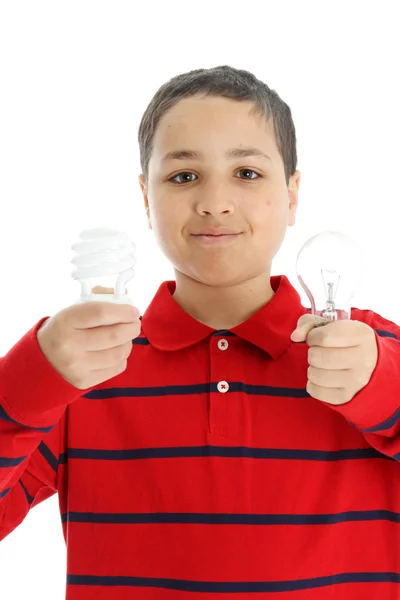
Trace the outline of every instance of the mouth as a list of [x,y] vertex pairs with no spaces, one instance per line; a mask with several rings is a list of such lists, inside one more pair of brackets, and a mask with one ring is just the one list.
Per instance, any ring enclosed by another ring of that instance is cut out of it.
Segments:
[[215,245],[228,243],[234,241],[242,234],[238,233],[226,233],[224,234],[197,234],[193,236],[196,240],[204,244],[209,245]]
[[238,235],[240,234],[236,233],[232,233],[230,234],[192,234],[196,237],[222,237]]

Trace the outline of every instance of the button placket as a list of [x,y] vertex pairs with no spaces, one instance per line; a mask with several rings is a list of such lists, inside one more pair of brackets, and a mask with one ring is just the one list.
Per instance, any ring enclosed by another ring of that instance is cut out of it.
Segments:
[[225,379],[229,371],[227,363],[229,360],[229,353],[225,353],[229,348],[229,341],[225,338],[215,338],[210,339],[210,368],[211,382],[215,382],[216,388],[210,392],[210,409],[209,420],[210,434],[220,443],[227,438],[228,432],[228,410],[229,394],[227,394],[230,388],[229,382]]

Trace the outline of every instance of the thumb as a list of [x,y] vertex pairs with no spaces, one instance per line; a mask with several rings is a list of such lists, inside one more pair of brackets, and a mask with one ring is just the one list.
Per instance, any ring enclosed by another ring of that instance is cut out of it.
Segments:
[[306,341],[308,335],[313,328],[318,327],[324,325],[328,322],[325,318],[318,316],[310,314],[305,314],[300,317],[297,324],[296,329],[292,333],[290,337],[292,341],[297,342],[301,342]]

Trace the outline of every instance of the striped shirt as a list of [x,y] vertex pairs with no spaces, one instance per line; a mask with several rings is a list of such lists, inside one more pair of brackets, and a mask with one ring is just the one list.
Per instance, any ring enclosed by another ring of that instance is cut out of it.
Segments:
[[18,526],[32,507],[57,492],[68,557],[66,600],[176,600],[256,599],[304,600],[377,598],[387,600],[400,597],[400,446],[399,434],[400,400],[400,328],[371,311],[353,308],[351,318],[367,323],[376,331],[379,359],[369,384],[347,404],[332,407],[307,394],[307,345],[289,340],[299,317],[307,311],[286,276],[271,277],[274,297],[247,321],[228,331],[216,331],[190,317],[172,298],[176,282],[163,282],[143,317],[141,335],[134,341],[126,372],[89,390],[78,390],[63,380],[44,358],[35,337],[43,318],[0,360],[0,540]]

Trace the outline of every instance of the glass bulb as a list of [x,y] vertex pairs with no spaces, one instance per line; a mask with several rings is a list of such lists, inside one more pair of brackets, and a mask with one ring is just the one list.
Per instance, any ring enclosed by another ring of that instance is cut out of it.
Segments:
[[326,231],[316,235],[305,243],[298,254],[296,268],[298,279],[310,301],[313,315],[322,317],[328,321],[333,321],[341,319],[351,319],[351,301],[359,285],[362,265],[360,251],[354,240],[339,232]]
[[[126,283],[134,277],[135,256],[136,248],[126,233],[106,227],[102,227],[91,230],[86,230],[80,233],[81,241],[71,247],[78,254],[71,261],[77,267],[72,274],[72,278],[81,282],[81,296],[78,302],[101,301],[119,303],[133,303],[126,295]],[[105,277],[118,274],[114,287],[114,294],[96,294],[92,292],[92,279],[98,277]]]

